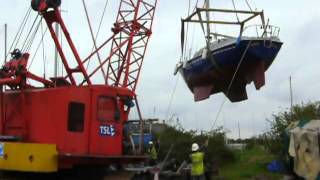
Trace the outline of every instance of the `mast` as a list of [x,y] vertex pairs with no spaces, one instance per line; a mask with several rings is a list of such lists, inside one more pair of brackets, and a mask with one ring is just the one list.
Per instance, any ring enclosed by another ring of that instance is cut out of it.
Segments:
[[[210,22],[210,18],[211,20],[210,15],[210,11],[207,10],[210,8],[210,0],[205,0],[205,8],[207,9],[206,14],[206,18],[207,22]],[[211,34],[210,23],[207,23],[207,38],[209,42],[211,41],[210,32]]]
[[292,78],[290,75],[289,79],[290,87],[290,106],[291,118],[293,118],[293,99],[292,84]]
[[4,45],[4,60],[6,64],[7,50],[7,24],[4,25],[5,32],[4,37],[5,35],[4,40],[5,38]]
[[[59,56],[58,54],[58,50],[59,49],[55,48],[54,61],[54,77],[57,78],[58,74],[58,60]],[[55,33],[58,38],[59,36],[59,25],[57,22],[55,25]]]

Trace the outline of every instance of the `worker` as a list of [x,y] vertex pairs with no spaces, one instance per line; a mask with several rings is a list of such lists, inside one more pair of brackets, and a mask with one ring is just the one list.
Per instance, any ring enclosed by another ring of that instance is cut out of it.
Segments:
[[154,165],[157,163],[157,155],[158,157],[157,153],[154,143],[151,141],[149,141],[149,144],[148,153],[150,157],[149,165],[153,166]]
[[194,180],[203,180],[205,179],[204,172],[205,174],[204,163],[204,156],[205,156],[204,152],[201,152],[198,144],[197,143],[193,143],[191,148],[192,152],[192,154],[190,156],[191,161],[192,165],[191,170],[191,179]]

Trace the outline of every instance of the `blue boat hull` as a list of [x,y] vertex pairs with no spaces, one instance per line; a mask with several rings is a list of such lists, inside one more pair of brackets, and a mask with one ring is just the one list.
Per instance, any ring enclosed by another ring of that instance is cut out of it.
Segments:
[[[281,48],[282,43],[278,41],[252,40],[242,40],[215,50],[211,52],[211,57],[203,58],[199,56],[187,62],[187,64],[180,70],[190,90],[194,93],[195,101],[200,101],[208,98],[212,94],[222,92],[233,102],[239,102],[247,99],[246,85],[252,82],[254,82],[256,89],[260,89],[265,83],[265,78],[264,73],[270,66],[276,57]],[[232,86],[230,85],[234,75]]]

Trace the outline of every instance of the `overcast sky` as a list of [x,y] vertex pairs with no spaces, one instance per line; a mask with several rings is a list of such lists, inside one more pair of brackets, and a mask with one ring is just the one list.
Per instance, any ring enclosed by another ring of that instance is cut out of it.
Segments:
[[[241,137],[247,137],[264,132],[269,127],[265,118],[270,118],[272,114],[284,110],[290,106],[289,87],[289,76],[292,76],[293,84],[293,95],[294,103],[298,103],[318,100],[319,96],[320,58],[320,14],[319,10],[320,0],[310,0],[306,1],[298,0],[249,0],[252,7],[265,10],[265,14],[270,20],[271,24],[281,27],[280,37],[284,45],[275,61],[266,74],[266,84],[260,91],[256,91],[251,83],[247,88],[249,100],[239,103],[230,103],[228,99],[215,126],[224,126],[231,131],[227,136],[234,138],[238,136],[238,121],[241,129]],[[179,75],[177,87],[170,110],[168,106],[178,76],[173,76],[173,70],[181,55],[180,48],[180,18],[187,16],[188,0],[159,0],[153,27],[153,35],[150,42],[137,91],[144,118],[156,118],[163,119],[167,116],[179,119],[183,127],[187,129],[204,130],[209,130],[212,126],[220,106],[225,96],[221,94],[211,96],[208,100],[198,103],[193,102],[193,96]],[[87,26],[82,5],[80,0],[64,0],[61,8],[66,11],[63,15],[70,32],[80,53],[81,57],[88,55],[92,46],[89,32]],[[0,9],[0,24],[9,23],[9,44],[12,40],[23,16],[31,3],[27,0],[11,0],[1,4]],[[103,26],[100,41],[111,34],[110,29],[116,15],[119,0],[110,0],[106,21]],[[86,0],[95,31],[96,30],[105,0]],[[216,0],[212,1],[213,7],[221,7],[232,8],[231,0]],[[43,61],[35,63],[34,71],[42,72]],[[52,73],[52,60],[45,63],[48,73]],[[245,0],[236,0],[237,7],[245,8]],[[194,44],[201,44],[204,40],[196,37]],[[54,53],[48,52],[46,56],[51,60]],[[132,118],[136,117],[137,112],[133,111]],[[3,38],[3,28],[1,27],[0,34]],[[1,58],[4,54],[0,52]],[[49,36],[46,41],[50,41]],[[0,46],[3,50],[3,45]]]

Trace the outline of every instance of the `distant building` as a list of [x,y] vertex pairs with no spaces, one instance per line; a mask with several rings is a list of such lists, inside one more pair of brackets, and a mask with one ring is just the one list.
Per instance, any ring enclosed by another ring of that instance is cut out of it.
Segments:
[[227,144],[227,146],[231,149],[238,150],[242,150],[246,148],[246,144],[244,143],[233,143],[231,144]]

